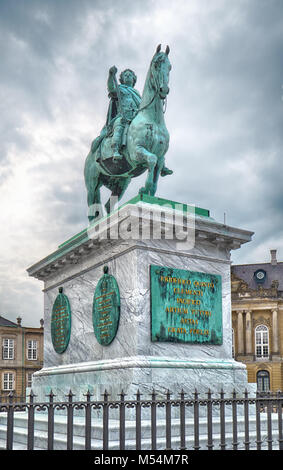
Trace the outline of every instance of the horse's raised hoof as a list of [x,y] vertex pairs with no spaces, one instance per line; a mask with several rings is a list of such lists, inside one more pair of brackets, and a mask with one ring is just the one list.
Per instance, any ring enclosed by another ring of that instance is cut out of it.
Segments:
[[165,167],[161,170],[160,174],[162,177],[173,174],[173,170],[168,169],[170,168]]

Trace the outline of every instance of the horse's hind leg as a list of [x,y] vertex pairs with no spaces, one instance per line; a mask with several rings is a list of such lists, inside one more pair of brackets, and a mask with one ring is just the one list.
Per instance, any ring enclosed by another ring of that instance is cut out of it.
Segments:
[[116,202],[120,201],[131,180],[131,177],[125,177],[121,178],[113,178],[107,186],[112,192],[112,193],[109,199],[105,205],[106,210],[108,215],[112,210],[113,210]]
[[157,186],[159,177],[164,164],[164,157],[160,157],[162,158],[159,158],[153,172],[153,182],[150,195],[154,196],[157,190]]
[[99,175],[97,175],[94,179],[87,184],[87,194],[88,214],[88,218],[90,223],[102,217],[103,215],[100,194],[100,188],[102,184],[100,181]]

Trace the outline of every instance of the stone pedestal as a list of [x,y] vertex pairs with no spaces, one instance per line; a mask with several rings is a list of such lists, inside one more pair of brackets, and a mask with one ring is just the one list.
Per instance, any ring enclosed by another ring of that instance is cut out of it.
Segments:
[[[137,197],[109,216],[96,223],[60,246],[57,251],[28,269],[28,274],[44,281],[44,317],[45,323],[44,346],[44,368],[34,374],[32,387],[37,396],[37,400],[44,400],[51,389],[57,395],[56,400],[64,398],[71,388],[76,400],[81,400],[88,389],[99,401],[105,388],[115,400],[122,389],[129,399],[139,388],[144,397],[154,389],[162,394],[169,389],[177,394],[183,389],[188,393],[193,393],[196,387],[203,394],[210,388],[215,392],[223,388],[227,391],[235,389],[242,392],[248,386],[246,366],[232,359],[231,291],[230,284],[230,251],[251,240],[252,233],[218,223],[210,217],[208,211],[151,197]],[[152,342],[151,334],[150,283],[150,265],[161,266],[220,275],[222,282],[222,344],[186,344],[170,342]],[[119,325],[116,336],[108,346],[100,345],[94,333],[92,314],[94,291],[102,275],[104,266],[108,266],[109,273],[115,277],[119,286],[121,308]],[[55,351],[51,338],[51,323],[52,307],[61,287],[69,300],[71,311],[71,333],[67,348],[61,355]],[[182,232],[189,234],[185,241],[179,240]]]

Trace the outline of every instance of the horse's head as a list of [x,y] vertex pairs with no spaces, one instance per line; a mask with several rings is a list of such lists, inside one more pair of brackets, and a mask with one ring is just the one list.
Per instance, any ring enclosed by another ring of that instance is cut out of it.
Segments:
[[155,53],[151,62],[151,80],[152,86],[159,95],[160,99],[165,99],[169,91],[168,82],[169,84],[169,73],[172,67],[169,60],[168,55],[170,50],[168,45],[166,49],[165,53],[161,51],[161,44],[157,48]]

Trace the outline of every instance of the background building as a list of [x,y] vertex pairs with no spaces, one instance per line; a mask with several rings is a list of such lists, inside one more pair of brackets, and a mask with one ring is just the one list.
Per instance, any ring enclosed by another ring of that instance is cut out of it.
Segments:
[[40,320],[40,328],[23,327],[21,324],[21,318],[17,317],[17,324],[10,321],[0,315],[0,338],[2,349],[0,360],[0,372],[1,388],[0,395],[8,395],[12,390],[17,396],[24,397],[26,388],[31,386],[32,374],[43,367],[43,320]]
[[236,360],[243,362],[247,365],[248,377],[248,382],[256,382],[260,391],[272,391],[283,390],[283,262],[277,262],[276,250],[270,250],[271,258],[269,263],[238,265],[232,266],[231,271],[232,298],[233,353]]

